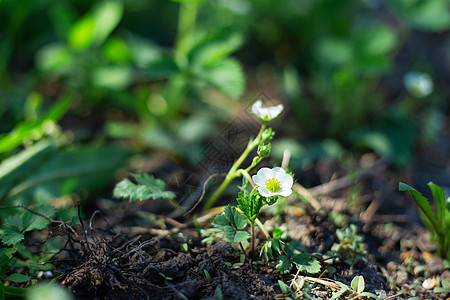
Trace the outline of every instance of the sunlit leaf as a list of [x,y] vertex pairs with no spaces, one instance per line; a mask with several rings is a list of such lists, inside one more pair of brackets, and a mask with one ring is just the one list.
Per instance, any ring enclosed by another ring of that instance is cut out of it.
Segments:
[[296,254],[292,259],[292,260],[296,265],[298,269],[302,272],[313,274],[320,272],[321,268],[320,262],[315,257],[310,254],[306,253]]
[[242,37],[234,31],[228,30],[224,30],[219,32],[215,32],[210,35],[205,35],[199,42],[194,45],[189,54],[191,63],[194,67],[206,67],[210,65],[214,64],[227,57],[239,48],[242,43]]
[[128,66],[124,65],[122,66],[107,66],[95,69],[92,75],[92,82],[96,87],[106,88],[114,90],[122,90],[130,84],[132,80],[132,69]]
[[216,88],[233,99],[237,99],[242,96],[245,88],[245,79],[243,71],[241,65],[234,59],[229,58],[211,65],[201,70],[201,73],[195,75],[197,76],[207,83]]
[[237,231],[234,237],[233,242],[236,243],[240,243],[249,239],[251,236],[248,232],[242,231]]
[[95,21],[91,14],[83,17],[76,22],[71,28],[68,35],[68,42],[73,48],[81,50],[86,48],[90,46],[94,39],[94,35]]
[[73,59],[73,55],[65,44],[58,43],[46,45],[39,50],[36,55],[36,63],[39,69],[43,71],[56,73],[60,73],[66,71],[66,68],[72,63]]
[[362,293],[364,291],[365,287],[364,279],[363,276],[355,276],[352,281],[351,284],[352,289],[358,294]]
[[123,5],[121,1],[102,1],[94,10],[93,14],[94,24],[95,22],[94,31],[94,39],[97,44],[102,44],[111,33],[117,26],[122,18],[123,12]]

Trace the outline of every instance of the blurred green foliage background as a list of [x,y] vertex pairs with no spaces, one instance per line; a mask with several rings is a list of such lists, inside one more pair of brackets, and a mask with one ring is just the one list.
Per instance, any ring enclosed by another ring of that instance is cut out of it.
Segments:
[[[192,157],[228,123],[238,116],[246,105],[262,93],[286,104],[284,119],[276,128],[279,140],[274,148],[273,158],[279,160],[285,148],[292,151],[291,167],[295,170],[303,169],[322,156],[332,156],[338,159],[348,153],[374,152],[399,167],[405,167],[412,159],[416,142],[433,143],[441,130],[448,107],[448,80],[450,76],[449,0],[220,0],[212,1],[190,0],[116,0],[96,1],[74,0],[0,0],[0,7],[0,204],[46,203],[77,193],[83,198],[89,191],[100,190],[111,183],[115,173],[132,155],[161,152],[178,162],[194,163]],[[425,75],[404,80],[405,75],[414,71]]]

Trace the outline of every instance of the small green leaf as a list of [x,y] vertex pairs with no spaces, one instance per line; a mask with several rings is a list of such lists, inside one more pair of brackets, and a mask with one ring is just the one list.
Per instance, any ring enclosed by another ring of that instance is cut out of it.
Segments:
[[221,214],[219,215],[217,215],[214,220],[214,225],[218,225],[223,227],[224,226],[229,225],[229,221],[228,220],[225,216],[226,215]]
[[145,174],[131,174],[138,183],[136,184],[132,182],[127,178],[119,182],[115,187],[113,193],[114,197],[121,198],[129,198],[130,201],[164,198],[162,199],[173,199],[176,195],[172,192],[166,190],[166,185],[164,181],[160,179],[155,178],[152,176]]
[[232,226],[236,228],[237,230],[241,230],[245,228],[247,225],[247,221],[244,215],[240,214],[235,207],[229,205],[225,207],[224,211],[225,215]]
[[357,298],[362,297],[367,297],[379,300],[382,300],[383,298],[372,293],[368,292],[365,292],[361,293],[357,296],[360,296]]
[[364,291],[365,287],[364,279],[363,276],[355,276],[352,281],[351,284],[352,289],[358,294],[362,293]]
[[287,256],[283,255],[280,255],[277,262],[276,267],[278,271],[282,274],[284,274],[288,272],[292,267],[292,265]]
[[278,280],[278,285],[279,285],[281,290],[283,294],[289,294],[289,288],[290,290],[289,286],[282,281],[280,280]]
[[231,226],[227,225],[226,227],[225,225],[223,229],[226,237],[230,242],[233,242],[236,234],[236,230]]
[[321,268],[320,262],[315,257],[310,254],[306,253],[302,253],[294,256],[292,260],[300,271],[305,272],[312,274],[316,274],[316,273],[320,272]]
[[333,293],[331,298],[330,300],[338,299],[345,293],[349,290],[348,287],[344,287],[346,288],[342,288],[338,291]]
[[30,277],[24,275],[19,273],[13,273],[15,274],[11,274],[7,279],[7,280],[18,283],[27,282],[30,280]]
[[251,236],[248,232],[242,231],[237,231],[234,237],[233,242],[236,243],[240,243],[249,239]]

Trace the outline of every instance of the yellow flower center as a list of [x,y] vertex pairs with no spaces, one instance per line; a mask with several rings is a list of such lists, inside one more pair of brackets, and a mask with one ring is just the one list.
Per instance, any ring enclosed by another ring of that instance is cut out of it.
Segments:
[[282,188],[279,180],[274,178],[270,178],[265,181],[266,188],[271,192],[274,193],[278,191]]

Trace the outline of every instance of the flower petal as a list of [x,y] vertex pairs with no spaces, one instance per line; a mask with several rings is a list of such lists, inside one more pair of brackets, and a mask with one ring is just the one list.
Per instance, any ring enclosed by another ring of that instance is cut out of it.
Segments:
[[283,188],[283,189],[277,192],[276,194],[282,196],[286,197],[292,194],[292,189],[290,188]]
[[271,197],[277,194],[271,192],[266,188],[263,186],[259,186],[258,189],[259,194],[264,197]]
[[281,113],[284,108],[285,107],[281,104],[280,104],[276,106],[268,107],[263,107],[263,104],[261,100],[258,100],[253,104],[252,109],[252,113],[257,117],[262,120],[266,122],[274,119]]
[[274,178],[274,174],[275,175],[272,169],[265,167],[264,167],[259,170],[258,169],[257,175],[262,177],[264,181],[270,178]]
[[263,176],[258,174],[254,175],[252,177],[253,182],[258,186],[264,186],[265,180]]
[[291,175],[285,173],[277,178],[279,180],[281,185],[283,189],[288,188],[292,188],[293,184],[293,179]]

